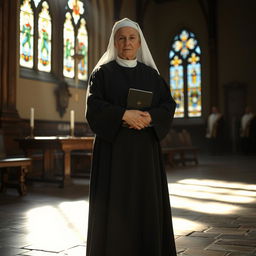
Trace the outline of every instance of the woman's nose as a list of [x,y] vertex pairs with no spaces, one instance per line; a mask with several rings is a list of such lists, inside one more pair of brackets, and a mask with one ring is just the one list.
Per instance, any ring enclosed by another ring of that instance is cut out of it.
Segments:
[[129,45],[130,42],[129,39],[125,39],[125,45]]

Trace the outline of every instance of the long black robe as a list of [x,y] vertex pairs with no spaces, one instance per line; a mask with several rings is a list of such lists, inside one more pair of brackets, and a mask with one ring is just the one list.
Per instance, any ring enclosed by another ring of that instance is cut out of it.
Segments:
[[[90,95],[88,99],[87,119],[90,126],[96,135],[94,147],[90,186],[88,231],[87,238],[87,256],[176,256],[175,244],[174,239],[167,182],[162,159],[159,141],[168,133],[176,105],[170,94],[169,88],[155,70],[139,62],[135,68],[120,67],[115,60],[104,65],[91,76],[90,87]],[[153,91],[152,107],[148,110],[152,118],[153,127],[139,130],[122,127],[122,117],[125,111],[129,87]]]

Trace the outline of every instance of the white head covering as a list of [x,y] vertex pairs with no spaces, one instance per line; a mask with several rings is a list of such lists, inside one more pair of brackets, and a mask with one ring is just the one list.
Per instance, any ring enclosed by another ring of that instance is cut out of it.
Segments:
[[[138,61],[143,63],[148,66],[152,67],[154,69],[159,73],[159,72],[153,59],[146,42],[143,34],[139,26],[139,24],[127,18],[124,18],[124,19],[117,21],[114,25],[112,29],[112,33],[111,33],[108,46],[106,51],[100,59],[94,68],[92,72],[92,73],[100,67],[100,66],[109,62],[117,59],[117,51],[114,44],[114,37],[117,30],[123,27],[131,27],[135,29],[139,32],[141,43],[141,45],[137,53],[137,59]],[[85,114],[86,116],[87,108],[87,99],[90,93],[89,92],[89,88],[88,86],[86,94],[86,99]],[[90,76],[88,81],[90,82]]]
[[106,51],[100,59],[94,68],[93,71],[97,70],[100,66],[109,62],[116,59],[117,55],[117,51],[114,45],[114,37],[117,30],[123,27],[131,27],[135,29],[139,32],[141,42],[141,46],[138,51],[137,54],[137,60],[151,67],[157,71],[159,73],[148,47],[142,32],[139,26],[139,24],[127,18],[125,18],[121,20],[116,22],[113,27],[108,46]]

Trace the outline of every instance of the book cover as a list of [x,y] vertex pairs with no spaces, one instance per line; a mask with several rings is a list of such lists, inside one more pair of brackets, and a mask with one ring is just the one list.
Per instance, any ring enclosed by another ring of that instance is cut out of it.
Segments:
[[153,92],[149,91],[136,89],[134,88],[130,88],[129,91],[127,101],[127,108],[129,109],[133,109],[142,110],[147,109],[151,106],[153,94]]

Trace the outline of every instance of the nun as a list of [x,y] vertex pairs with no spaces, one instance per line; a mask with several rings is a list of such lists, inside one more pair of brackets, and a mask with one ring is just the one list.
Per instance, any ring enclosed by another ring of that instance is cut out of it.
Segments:
[[[176,256],[175,244],[172,223],[172,219],[167,180],[161,153],[160,142],[167,134],[171,126],[176,104],[171,96],[170,89],[160,75],[149,50],[139,25],[125,17],[114,24],[107,49],[93,70],[90,76],[88,92],[86,98],[86,118],[92,131],[96,134],[94,144],[90,183],[88,228],[87,239],[87,256]],[[151,104],[143,109],[127,108],[127,99],[130,88],[140,91],[152,93]]]

